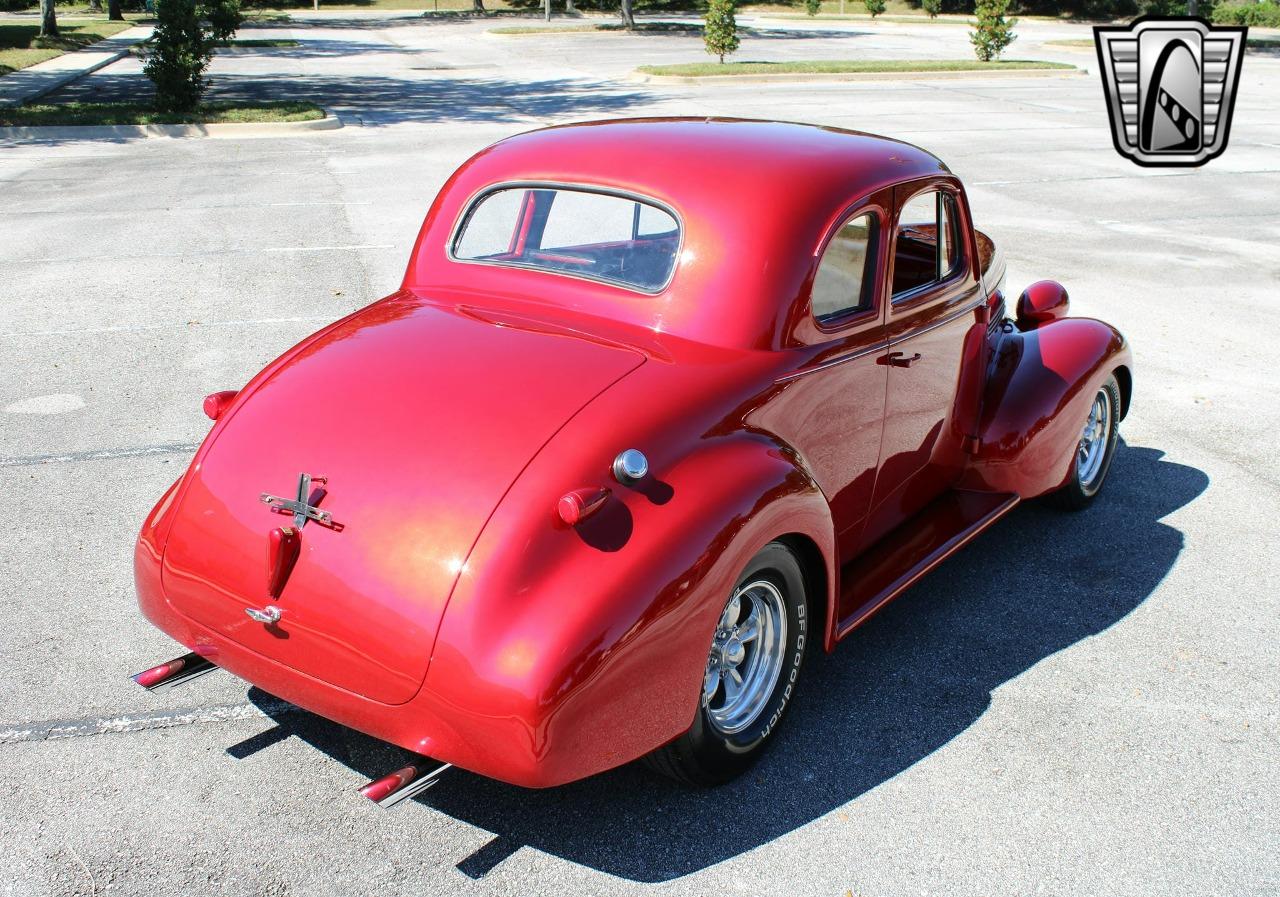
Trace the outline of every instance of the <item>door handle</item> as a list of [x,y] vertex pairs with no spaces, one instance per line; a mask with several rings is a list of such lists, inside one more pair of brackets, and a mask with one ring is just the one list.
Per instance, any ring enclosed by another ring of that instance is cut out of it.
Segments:
[[879,362],[886,365],[905,368],[909,367],[922,358],[921,353],[915,353],[909,357],[902,352],[892,352],[880,358]]

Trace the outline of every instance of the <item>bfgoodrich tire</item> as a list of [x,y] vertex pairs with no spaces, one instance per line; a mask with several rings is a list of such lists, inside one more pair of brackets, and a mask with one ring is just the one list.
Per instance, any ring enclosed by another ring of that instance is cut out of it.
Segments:
[[1082,429],[1066,484],[1046,497],[1050,503],[1064,510],[1079,511],[1088,507],[1102,490],[1118,443],[1118,428],[1121,411],[1121,394],[1115,375],[1108,378],[1097,391]]
[[797,685],[809,636],[810,618],[803,573],[796,556],[783,543],[773,542],[763,548],[747,565],[727,599],[711,644],[697,714],[688,733],[645,757],[649,767],[688,785],[704,787],[724,783],[740,775],[762,755],[778,728]]

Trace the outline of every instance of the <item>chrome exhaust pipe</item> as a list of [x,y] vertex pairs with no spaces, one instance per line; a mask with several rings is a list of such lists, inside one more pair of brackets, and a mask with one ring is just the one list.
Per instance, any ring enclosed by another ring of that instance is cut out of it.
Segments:
[[403,800],[420,794],[435,784],[441,774],[453,765],[448,763],[433,765],[431,762],[407,766],[373,781],[359,789],[359,793],[384,808],[389,808]]
[[146,670],[130,677],[138,684],[152,692],[161,692],[186,683],[217,668],[215,664],[196,653],[190,653]]

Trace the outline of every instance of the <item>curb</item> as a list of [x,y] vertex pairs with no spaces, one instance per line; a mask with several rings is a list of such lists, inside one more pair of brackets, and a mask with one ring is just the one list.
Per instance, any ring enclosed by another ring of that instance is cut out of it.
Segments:
[[177,124],[82,126],[22,126],[0,127],[0,139],[33,140],[58,140],[203,137],[216,138],[241,138],[274,137],[296,133],[337,130],[343,127],[343,122],[336,116],[328,114],[322,119],[293,122]]
[[626,77],[628,81],[651,84],[705,84],[740,83],[747,84],[777,82],[855,81],[920,80],[946,80],[972,78],[1057,77],[1074,77],[1088,74],[1084,69],[1035,69],[893,72],[794,73],[693,76],[654,75],[634,73]]
[[[152,30],[151,26],[137,26],[112,37],[48,61],[52,63],[63,60],[77,52],[95,52],[94,47],[109,41],[129,40],[118,49],[100,58],[89,65],[67,70],[51,76],[46,80],[42,77],[47,73],[39,69],[43,63],[10,73],[0,83],[0,106],[18,106],[38,99],[78,79],[116,62],[130,53],[134,45],[150,37]],[[42,81],[27,92],[15,97],[4,97],[5,93],[21,93],[21,83],[26,80]],[[140,28],[147,32],[128,39],[124,36]]]

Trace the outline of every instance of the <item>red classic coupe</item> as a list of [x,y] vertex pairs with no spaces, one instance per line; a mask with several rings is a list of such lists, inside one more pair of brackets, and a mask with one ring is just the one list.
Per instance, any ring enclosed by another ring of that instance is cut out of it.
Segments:
[[1067,292],[1047,280],[1028,287],[1006,318],[1001,253],[972,224],[963,186],[937,157],[907,143],[833,128],[734,120],[621,120],[550,128],[506,139],[473,156],[444,185],[425,219],[400,290],[294,346],[237,392],[214,393],[203,406],[215,423],[188,469],[157,503],[136,544],[136,583],[143,614],[192,652],[134,677],[159,690],[221,667],[301,707],[424,756],[361,790],[386,805],[427,787],[449,763],[520,786],[554,786],[640,758],[688,784],[713,785],[739,774],[765,749],[797,687],[806,650],[836,642],[1021,501],[1043,495],[1071,510],[1089,506],[1105,481],[1133,388],[1127,342],[1107,323],[1067,316]]

